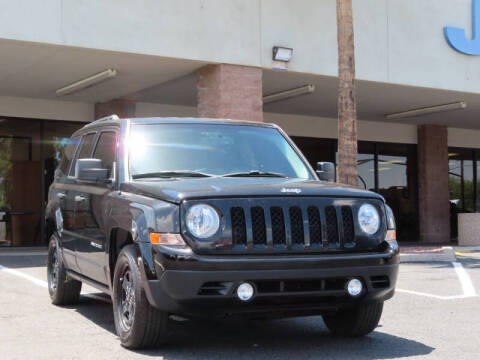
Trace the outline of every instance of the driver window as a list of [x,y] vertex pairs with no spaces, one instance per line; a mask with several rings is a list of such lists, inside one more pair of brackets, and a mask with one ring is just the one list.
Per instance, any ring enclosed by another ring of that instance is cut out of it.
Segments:
[[108,177],[111,178],[112,176],[112,170],[116,155],[116,132],[102,132],[97,143],[94,153],[93,158],[102,160],[102,166],[104,169],[108,169]]
[[82,141],[78,155],[75,159],[70,169],[69,176],[75,176],[75,172],[76,162],[77,159],[90,158],[93,145],[93,142],[95,137],[95,133],[91,133],[82,137]]

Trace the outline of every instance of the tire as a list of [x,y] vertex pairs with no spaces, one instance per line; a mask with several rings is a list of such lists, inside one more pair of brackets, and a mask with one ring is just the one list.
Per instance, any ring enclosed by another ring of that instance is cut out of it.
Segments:
[[383,301],[376,302],[357,305],[353,308],[341,309],[332,315],[324,315],[323,318],[324,322],[329,330],[336,335],[352,337],[359,337],[364,336],[372,332],[377,327],[383,311]]
[[71,278],[67,275],[65,266],[63,262],[58,243],[58,238],[54,233],[50,238],[49,242],[47,268],[48,288],[52,303],[56,305],[68,305],[77,303],[80,295],[82,284],[81,282]]
[[121,251],[116,262],[114,273],[113,288],[113,297],[112,295],[115,328],[123,346],[130,349],[137,349],[153,347],[160,344],[165,339],[167,331],[168,316],[169,315],[151,306],[146,297],[143,287],[143,281],[147,280],[142,278],[142,274],[136,261],[137,256],[134,245],[127,245]]

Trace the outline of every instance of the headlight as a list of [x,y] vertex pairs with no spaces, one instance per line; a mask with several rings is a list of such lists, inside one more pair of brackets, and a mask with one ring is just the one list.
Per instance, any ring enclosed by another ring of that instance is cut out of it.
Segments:
[[218,230],[220,225],[220,221],[219,216],[217,212],[212,206],[204,204],[199,204],[193,206],[189,208],[186,214],[186,223],[187,227],[191,234],[198,238],[208,238],[214,235]]
[[375,234],[378,230],[380,225],[380,218],[378,212],[375,207],[369,204],[365,204],[360,207],[358,214],[358,221],[361,228],[366,234],[371,235]]
[[387,227],[390,230],[396,229],[396,224],[394,214],[391,208],[387,205],[385,205],[386,209]]

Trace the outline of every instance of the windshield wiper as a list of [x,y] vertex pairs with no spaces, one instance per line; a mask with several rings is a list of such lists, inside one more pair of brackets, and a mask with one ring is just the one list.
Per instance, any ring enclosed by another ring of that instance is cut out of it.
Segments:
[[243,172],[231,173],[222,175],[222,177],[271,177],[286,178],[287,176],[283,174],[279,173],[271,172],[266,172],[258,170],[250,170],[252,171]]
[[204,173],[194,171],[184,170],[181,170],[177,171],[163,171],[159,172],[141,173],[132,175],[133,180],[134,179],[155,178],[165,178],[188,177],[211,177],[212,175]]

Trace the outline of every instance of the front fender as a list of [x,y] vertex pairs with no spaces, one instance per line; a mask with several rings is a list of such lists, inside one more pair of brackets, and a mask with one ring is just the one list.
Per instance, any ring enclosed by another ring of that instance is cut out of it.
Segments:
[[[171,233],[180,233],[179,205],[139,195],[123,192],[116,192],[111,194],[110,204],[109,233],[115,228],[119,228],[131,234],[133,240],[139,251],[139,256],[142,258],[148,278],[156,276],[150,237],[150,232]],[[108,255],[110,251],[109,241],[105,249]]]

